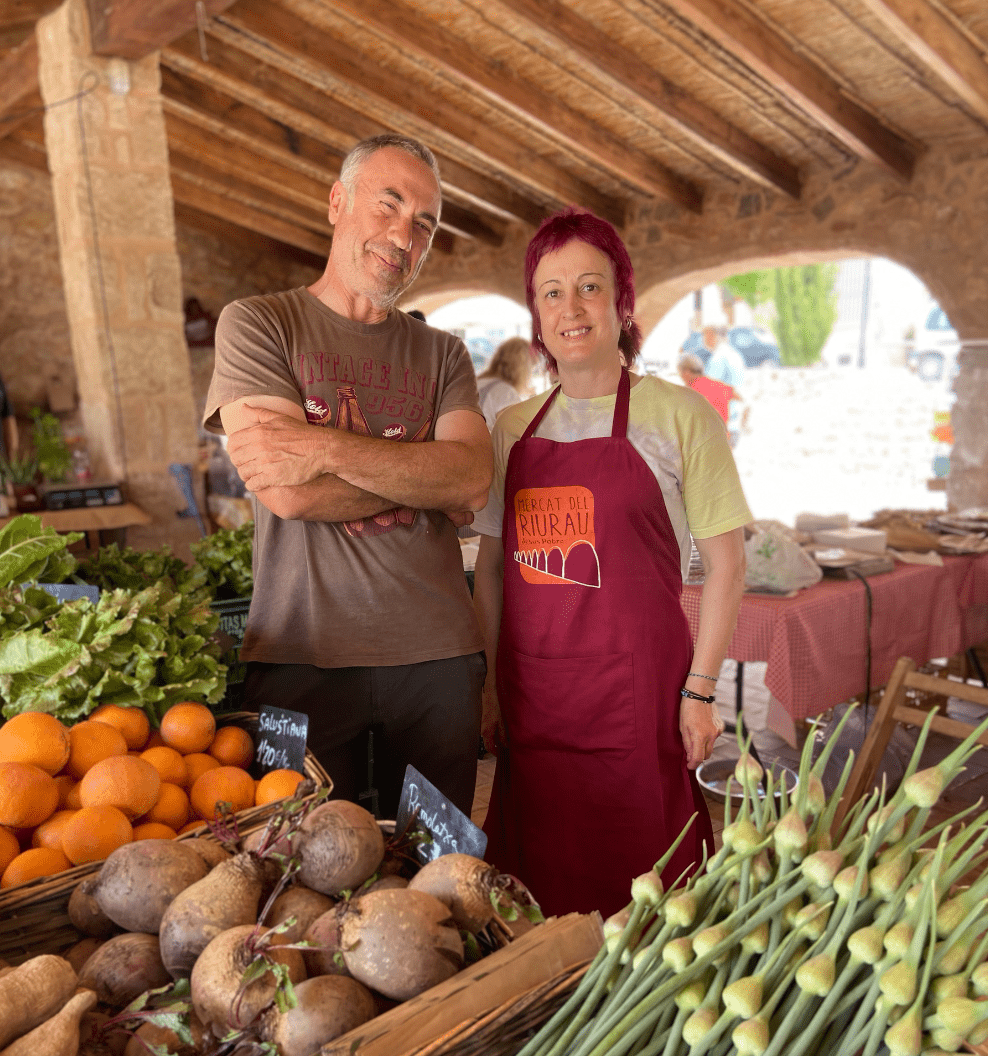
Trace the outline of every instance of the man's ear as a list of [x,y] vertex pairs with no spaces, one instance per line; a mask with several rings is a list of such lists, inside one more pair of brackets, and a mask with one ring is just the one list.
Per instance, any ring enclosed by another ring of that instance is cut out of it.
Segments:
[[333,185],[330,191],[328,210],[328,219],[330,224],[335,226],[340,214],[346,206],[346,200],[347,196],[345,188],[341,181],[337,180]]

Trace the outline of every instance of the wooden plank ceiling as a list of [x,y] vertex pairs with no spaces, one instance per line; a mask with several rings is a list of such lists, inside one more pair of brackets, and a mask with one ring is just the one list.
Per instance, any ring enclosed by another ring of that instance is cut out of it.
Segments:
[[[620,225],[642,201],[662,202],[669,214],[702,211],[710,195],[748,187],[798,200],[809,177],[839,174],[855,164],[873,165],[907,184],[920,154],[943,143],[988,136],[988,18],[983,0],[203,0],[87,0],[95,52],[134,59],[158,52],[178,214],[188,223],[262,237],[317,261],[327,250],[326,198],[345,152],[361,138],[394,128],[417,136],[434,147],[443,173],[444,209],[436,247],[447,254],[473,240],[498,247],[511,224],[533,224],[561,205],[577,202]],[[34,26],[59,0],[5,0],[0,7],[0,157],[46,167]]]

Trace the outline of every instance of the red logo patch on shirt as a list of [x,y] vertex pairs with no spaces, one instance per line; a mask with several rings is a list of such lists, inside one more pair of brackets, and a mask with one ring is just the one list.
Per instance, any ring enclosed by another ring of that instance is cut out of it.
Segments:
[[319,397],[310,396],[305,398],[304,405],[306,420],[312,424],[320,424],[325,421],[330,417],[330,408],[327,402]]
[[382,437],[386,439],[390,439],[400,441],[404,438],[406,431],[405,425],[398,423],[392,423],[383,430]]

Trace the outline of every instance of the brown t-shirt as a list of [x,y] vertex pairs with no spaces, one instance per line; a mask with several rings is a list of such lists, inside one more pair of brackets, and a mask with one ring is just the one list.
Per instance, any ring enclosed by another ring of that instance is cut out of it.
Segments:
[[[325,668],[408,664],[469,654],[484,647],[470,599],[455,528],[443,513],[402,509],[356,522],[334,523],[280,519],[258,502],[254,549],[254,593],[240,656],[242,660],[313,665]],[[220,315],[216,332],[216,361],[203,421],[208,430],[223,432],[218,409],[244,396],[261,395],[284,397],[304,408],[308,421],[402,442],[430,441],[440,415],[459,409],[479,411],[475,375],[468,352],[460,340],[395,310],[380,324],[362,324],[337,315],[304,288],[248,298],[228,305]]]

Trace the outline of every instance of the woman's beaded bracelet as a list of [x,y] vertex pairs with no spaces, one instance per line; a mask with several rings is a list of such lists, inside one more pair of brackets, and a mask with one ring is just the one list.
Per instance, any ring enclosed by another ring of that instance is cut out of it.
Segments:
[[695,677],[714,682],[718,681],[718,676],[710,676],[690,671],[686,677]]
[[682,697],[700,701],[709,704],[715,703],[716,698],[712,695],[708,696],[701,695],[685,688],[680,689],[680,694]]

